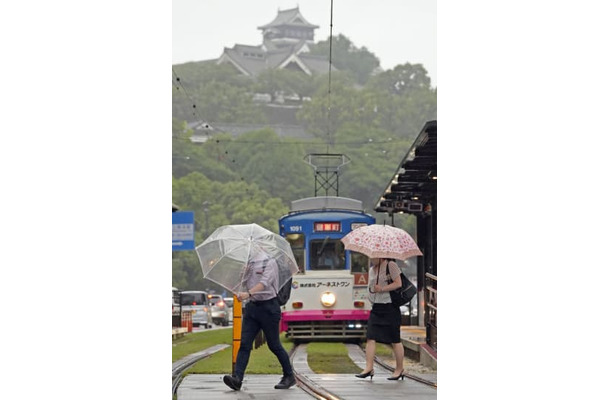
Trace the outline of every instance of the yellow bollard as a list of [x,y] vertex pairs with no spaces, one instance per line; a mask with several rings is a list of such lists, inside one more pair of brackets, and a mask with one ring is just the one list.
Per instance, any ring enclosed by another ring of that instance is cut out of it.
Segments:
[[233,352],[232,357],[232,373],[236,372],[235,371],[236,358],[240,347],[241,339],[242,315],[242,303],[235,294],[233,297],[233,341],[232,348]]

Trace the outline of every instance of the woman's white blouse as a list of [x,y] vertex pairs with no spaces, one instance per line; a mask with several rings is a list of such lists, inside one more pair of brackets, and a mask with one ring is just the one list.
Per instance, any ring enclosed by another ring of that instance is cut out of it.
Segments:
[[[374,288],[375,284],[378,284],[383,287],[390,284],[387,278],[386,271],[386,262],[382,262],[378,270],[382,272],[377,283],[377,272],[376,268],[372,267],[369,270],[369,299],[371,303],[391,303],[391,297],[389,292],[371,293]],[[397,278],[400,274],[400,270],[395,262],[389,262],[388,269],[389,273],[393,280]]]

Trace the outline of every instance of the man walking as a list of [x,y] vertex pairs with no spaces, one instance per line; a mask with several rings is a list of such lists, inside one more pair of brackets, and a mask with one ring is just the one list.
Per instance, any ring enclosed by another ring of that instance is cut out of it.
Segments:
[[280,341],[279,330],[279,324],[281,317],[281,311],[277,296],[279,281],[279,276],[277,263],[265,253],[260,251],[257,255],[251,258],[243,280],[246,291],[237,293],[237,297],[242,301],[247,300],[242,323],[241,341],[236,361],[234,374],[223,376],[224,383],[233,390],[240,390],[246,368],[248,364],[253,342],[261,329],[264,333],[267,344],[282,366],[283,376],[274,389],[287,389],[296,384],[296,379],[293,372],[289,357]]

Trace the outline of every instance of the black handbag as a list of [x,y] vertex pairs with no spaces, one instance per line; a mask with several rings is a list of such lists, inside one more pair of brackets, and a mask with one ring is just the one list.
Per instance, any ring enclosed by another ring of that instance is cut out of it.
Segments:
[[[401,283],[401,287],[394,290],[390,291],[391,300],[394,307],[399,307],[411,301],[413,297],[417,292],[417,288],[407,279],[403,272],[400,273]],[[388,270],[388,265],[386,265],[386,273],[387,279],[389,283],[393,283]]]

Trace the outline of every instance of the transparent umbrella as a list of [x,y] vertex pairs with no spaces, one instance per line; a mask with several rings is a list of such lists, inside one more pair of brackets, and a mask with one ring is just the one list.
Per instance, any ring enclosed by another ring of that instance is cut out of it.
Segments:
[[201,244],[195,248],[201,265],[204,278],[208,279],[219,284],[234,294],[242,290],[249,262],[270,258],[277,263],[279,271],[279,289],[299,270],[289,243],[282,237],[256,224],[245,224],[243,225],[227,225],[218,228]]

